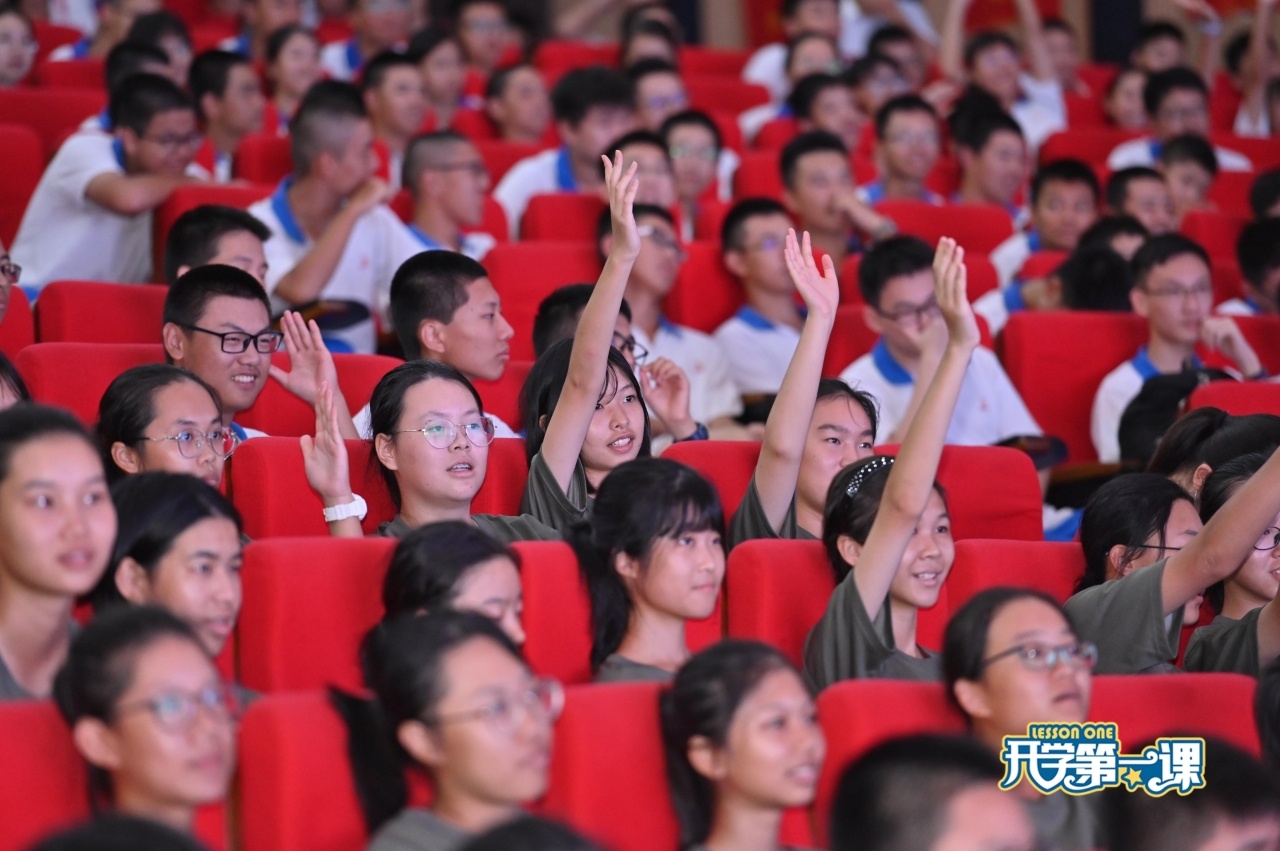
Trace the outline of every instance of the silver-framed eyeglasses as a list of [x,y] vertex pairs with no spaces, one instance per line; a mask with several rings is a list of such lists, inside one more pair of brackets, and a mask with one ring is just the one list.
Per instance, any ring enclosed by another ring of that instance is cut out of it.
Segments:
[[239,444],[239,438],[231,428],[223,427],[207,433],[193,430],[183,431],[177,434],[160,437],[144,436],[140,439],[155,442],[174,441],[177,445],[179,454],[188,459],[198,458],[207,443],[215,454],[224,459],[231,456]]
[[1007,657],[1016,656],[1025,669],[1036,671],[1050,670],[1061,664],[1091,669],[1096,664],[1098,656],[1098,648],[1094,643],[1085,641],[1055,646],[1039,644],[1020,644],[981,660],[980,667],[984,669],[993,663]]
[[424,720],[434,726],[480,720],[486,723],[496,732],[506,735],[512,734],[528,714],[549,721],[557,720],[563,708],[564,700],[563,686],[556,680],[548,678],[537,678],[527,689],[515,694],[506,693],[496,695],[482,706],[473,709],[435,715]]
[[490,445],[495,437],[496,430],[493,420],[487,416],[482,416],[476,419],[467,421],[459,424],[445,419],[432,419],[427,421],[422,428],[401,430],[395,433],[421,433],[429,444],[438,449],[446,449],[453,445],[460,433],[465,435],[467,439],[472,445],[481,447]]
[[239,703],[230,687],[223,682],[192,692],[174,691],[162,693],[154,697],[125,703],[116,707],[115,715],[142,710],[150,712],[160,727],[169,732],[183,732],[191,728],[202,709],[218,720],[232,720],[238,717],[240,710]]

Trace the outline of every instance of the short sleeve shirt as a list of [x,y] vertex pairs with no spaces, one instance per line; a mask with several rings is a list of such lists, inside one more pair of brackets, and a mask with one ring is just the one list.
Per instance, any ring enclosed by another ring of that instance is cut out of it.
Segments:
[[1258,676],[1261,668],[1258,638],[1258,621],[1263,608],[1259,607],[1250,611],[1241,619],[1234,619],[1219,615],[1208,625],[1195,630],[1192,634],[1184,658],[1184,670],[1195,672],[1230,672]]
[[740,393],[731,376],[728,360],[711,336],[687,327],[681,326],[662,319],[652,340],[637,326],[632,329],[638,343],[649,351],[651,358],[666,357],[686,372],[690,386],[690,414],[696,422],[709,423],[717,419],[737,416],[743,409]]
[[[529,515],[507,516],[483,514],[473,514],[471,519],[479,529],[502,543],[514,543],[520,541],[543,541],[562,540],[562,535]],[[375,535],[381,537],[402,538],[413,530],[400,514],[391,520],[380,524]]]
[[721,350],[729,366],[730,376],[740,392],[746,395],[775,394],[779,391],[788,366],[799,342],[801,332],[792,326],[773,323],[751,308],[744,306],[732,317],[719,326],[712,337]]
[[1081,639],[1094,642],[1099,647],[1099,657],[1094,674],[1110,674],[1166,673],[1178,670],[1173,662],[1178,653],[1182,618],[1182,607],[1167,617],[1163,611],[1162,581],[1166,560],[1134,570],[1125,576],[1080,591],[1066,601],[1064,609]]
[[585,471],[581,461],[576,462],[567,493],[557,483],[542,454],[538,452],[532,459],[521,504],[522,514],[529,515],[548,526],[564,534],[575,522],[585,519],[591,505]]
[[407,808],[385,823],[372,838],[368,846],[368,851],[451,851],[461,846],[470,836],[459,828],[443,821],[426,809]]
[[598,683],[643,682],[669,682],[673,677],[673,673],[664,669],[634,661],[615,653],[606,658],[596,673],[593,682]]
[[796,519],[797,509],[797,497],[793,494],[791,502],[779,528],[774,529],[765,514],[754,475],[744,496],[731,520],[728,532],[730,549],[747,540],[762,539],[817,540],[815,536],[799,526]]

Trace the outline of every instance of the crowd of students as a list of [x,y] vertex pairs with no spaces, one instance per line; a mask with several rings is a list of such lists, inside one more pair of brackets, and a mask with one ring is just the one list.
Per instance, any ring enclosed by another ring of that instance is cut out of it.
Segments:
[[[1265,365],[1233,317],[1280,312],[1280,173],[1259,174],[1234,257],[1217,257],[1178,230],[1193,212],[1214,209],[1209,190],[1220,172],[1257,170],[1245,154],[1208,139],[1219,52],[1241,96],[1234,134],[1263,138],[1280,124],[1272,0],[1259,0],[1248,29],[1222,46],[1222,23],[1206,3],[1183,4],[1203,37],[1192,69],[1180,26],[1150,22],[1104,91],[1083,69],[1075,32],[1017,0],[1018,36],[964,29],[973,0],[950,2],[936,28],[914,1],[787,0],[779,5],[787,43],[763,46],[741,71],[770,101],[732,118],[691,108],[676,19],[666,4],[586,0],[555,16],[528,17],[525,3],[461,0],[442,15],[405,0],[353,0],[347,37],[323,45],[314,27],[333,3],[244,0],[240,35],[198,54],[182,21],[153,0],[63,1],[49,15],[86,33],[48,61],[102,59],[109,104],[62,142],[35,190],[10,249],[0,246],[0,281],[33,297],[57,279],[166,283],[160,341],[167,361],[123,371],[100,397],[95,429],[33,399],[13,363],[0,358],[0,700],[53,699],[88,765],[96,822],[40,847],[100,847],[96,831],[138,847],[189,848],[196,809],[226,797],[235,769],[237,712],[262,696],[222,677],[215,665],[240,617],[245,522],[220,491],[236,447],[263,434],[237,422],[273,380],[315,410],[315,428],[297,447],[332,537],[361,537],[368,506],[353,484],[347,440],[365,440],[396,512],[376,533],[399,540],[381,591],[385,614],[358,649],[367,693],[333,691],[371,849],[594,848],[567,827],[523,815],[545,793],[563,687],[525,662],[519,541],[566,540],[577,560],[590,608],[590,668],[595,682],[658,681],[667,778],[684,848],[729,851],[777,847],[785,809],[813,804],[826,749],[814,695],[844,679],[889,678],[939,682],[970,725],[970,737],[909,736],[870,749],[843,772],[832,807],[831,848],[1170,848],[1217,848],[1224,837],[1248,834],[1260,849],[1280,847],[1276,696],[1280,689],[1280,417],[1203,409],[1133,430],[1162,379],[1202,381],[1207,354],[1239,380],[1268,380]],[[937,603],[957,553],[939,468],[946,444],[1028,446],[1044,479],[1061,459],[982,335],[998,335],[1019,311],[1132,311],[1147,322],[1147,343],[1103,379],[1087,406],[1098,460],[1129,463],[1076,510],[1044,506],[1046,538],[1079,541],[1086,570],[1066,604],[1028,588],[986,588],[953,611],[940,648],[921,644],[917,615]],[[1085,722],[1093,675],[1180,671],[1257,676],[1264,764],[1224,743],[1208,742],[1209,785],[1183,799],[998,793],[1000,743],[1035,722]],[[776,646],[734,638],[692,653],[686,627],[719,612],[729,549],[762,538],[821,541],[835,588],[795,667]],[[483,260],[496,243],[518,236],[535,197],[580,192],[604,202],[590,240],[603,267],[594,285],[568,282],[543,300],[531,327],[513,327]],[[185,184],[229,181],[246,138],[287,136],[293,173],[246,210],[203,204],[174,221],[153,270],[152,213]],[[1013,233],[989,251],[996,288],[974,293],[975,249],[946,236],[931,246],[887,214],[886,200],[995,209]],[[692,238],[712,236],[744,305],[712,334],[672,323],[666,310]],[[617,68],[582,66],[549,81],[522,53],[543,28],[571,37],[625,5]],[[701,474],[661,455],[669,445],[710,440],[758,440],[759,458],[735,512]],[[1068,98],[1090,99],[1114,127],[1135,132],[1100,164],[1036,156],[1068,122]],[[528,473],[518,515],[473,513],[495,440],[523,437]],[[389,350],[407,358],[380,378],[363,410],[348,403],[331,353]],[[31,71],[35,29],[22,9],[0,8],[0,87],[21,86]],[[489,413],[481,390],[508,372],[515,335],[529,335],[537,355],[522,388],[518,423]],[[856,292],[875,345],[833,377],[823,372],[842,303]],[[735,196],[744,160],[725,139],[728,131],[777,156],[775,197]],[[545,147],[493,181],[475,138],[476,121],[503,141]],[[1240,297],[1214,305],[1214,276],[1234,263],[1242,279]],[[429,807],[411,805],[405,771],[424,771],[435,794]],[[496,201],[511,233],[484,231]],[[1043,274],[1026,271],[1050,251],[1062,254]],[[1215,616],[1179,646],[1205,605]]]

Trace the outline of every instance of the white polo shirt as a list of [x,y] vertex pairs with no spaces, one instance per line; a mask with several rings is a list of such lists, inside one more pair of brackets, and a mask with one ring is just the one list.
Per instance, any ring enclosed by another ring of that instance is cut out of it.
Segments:
[[1091,414],[1091,437],[1100,462],[1115,463],[1121,461],[1118,430],[1122,416],[1127,407],[1140,392],[1145,381],[1162,374],[1150,360],[1146,346],[1142,346],[1134,357],[1118,366],[1103,379],[1096,393]]
[[999,287],[984,294],[973,303],[974,312],[986,320],[990,334],[994,337],[1000,333],[1007,323],[1011,314],[1025,310],[1026,306],[1020,283],[1015,282],[1005,287]]
[[330,43],[323,46],[320,53],[320,63],[327,76],[331,79],[343,81],[354,81],[359,74],[364,64],[364,60],[355,37],[346,40]]
[[[1138,138],[1122,143],[1112,150],[1107,159],[1107,167],[1113,171],[1135,166],[1154,167],[1159,160],[1161,144],[1153,138]],[[1251,161],[1244,154],[1215,145],[1214,149],[1220,171],[1250,172],[1254,169]]]
[[1030,151],[1034,153],[1049,135],[1067,128],[1066,106],[1061,85],[1057,80],[1038,80],[1023,72],[1019,78],[1021,94],[1010,109],[1010,113],[1022,130]]
[[996,270],[1000,287],[1007,287],[1017,278],[1023,266],[1032,254],[1041,250],[1042,245],[1039,233],[1032,228],[1025,231],[1015,233],[1004,240],[989,254],[989,259]]
[[738,416],[743,410],[740,392],[732,378],[728,361],[723,352],[711,336],[687,327],[673,324],[663,317],[655,335],[651,340],[640,327],[633,325],[632,330],[638,344],[649,351],[650,360],[666,356],[686,373],[690,386],[690,414],[695,421],[705,423],[721,418]]
[[775,324],[748,306],[743,306],[737,313],[718,328],[713,336],[728,362],[731,377],[743,395],[777,394],[800,339],[800,331],[790,326]]
[[150,211],[132,216],[119,214],[88,199],[85,193],[90,182],[101,174],[125,174],[122,147],[113,137],[99,132],[69,136],[46,169],[29,202],[10,252],[15,262],[23,267],[23,285],[39,288],[56,279],[80,279],[127,283],[147,282],[152,276],[152,216]]
[[[474,231],[460,234],[459,239],[459,253],[479,262],[496,244],[496,239],[489,233]],[[405,226],[411,235],[420,245],[420,251],[442,250],[452,251],[455,250],[435,240],[411,223]]]
[[[962,445],[992,445],[1012,437],[1042,434],[1042,430],[1031,415],[995,356],[990,350],[980,347],[973,352],[946,435],[946,443]],[[858,359],[838,376],[853,387],[870,393],[878,402],[880,412],[877,433],[887,436],[898,427],[906,413],[914,387],[914,379],[889,351],[881,339],[870,353]]]
[[504,210],[512,233],[518,236],[520,221],[531,198],[536,195],[578,191],[578,185],[570,164],[568,150],[564,147],[541,152],[518,162],[507,172],[492,193]]

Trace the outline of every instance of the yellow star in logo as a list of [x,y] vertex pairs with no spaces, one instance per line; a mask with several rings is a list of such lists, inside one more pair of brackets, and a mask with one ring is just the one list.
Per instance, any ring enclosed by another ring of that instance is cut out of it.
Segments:
[[1143,785],[1140,771],[1132,768],[1123,771],[1122,780],[1131,792]]

